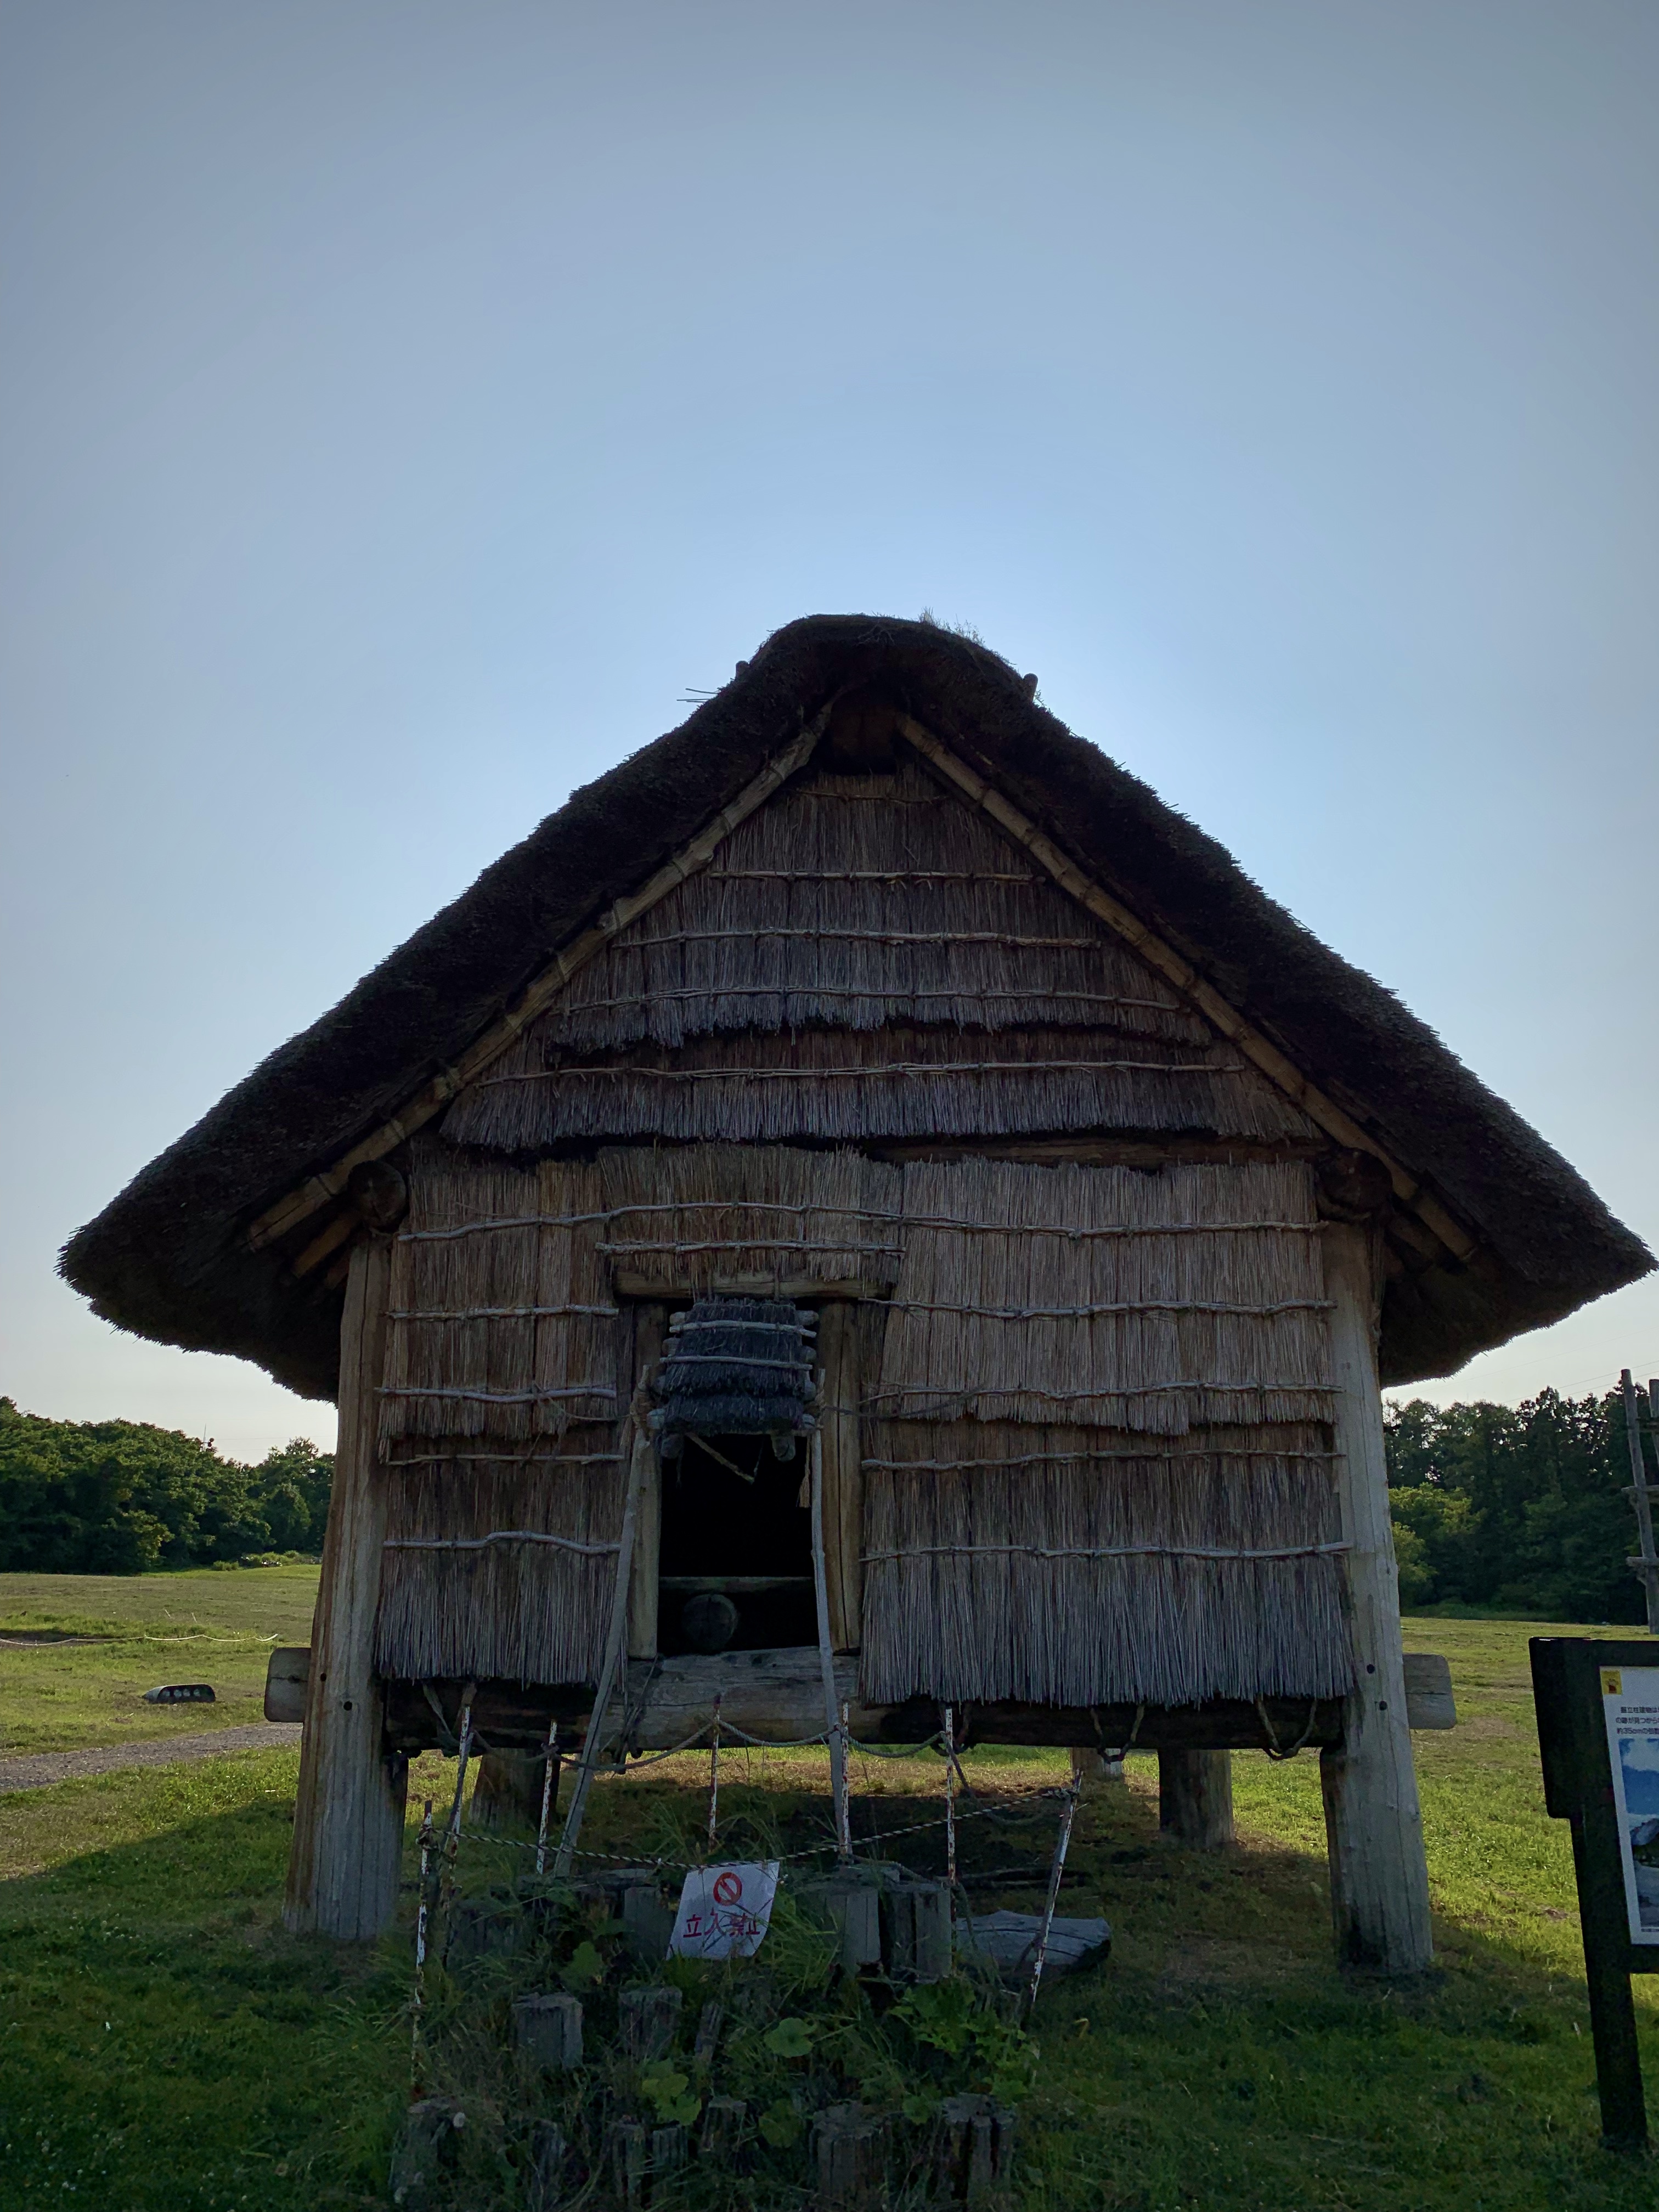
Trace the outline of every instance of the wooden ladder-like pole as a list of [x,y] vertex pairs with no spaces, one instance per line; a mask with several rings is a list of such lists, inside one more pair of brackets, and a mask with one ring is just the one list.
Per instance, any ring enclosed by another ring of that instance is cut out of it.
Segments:
[[[1628,1368],[1620,1374],[1632,1482],[1628,1493],[1634,1502],[1638,1531],[1640,1555],[1627,1559],[1627,1564],[1644,1585],[1649,1634],[1659,1636],[1659,1553],[1656,1553],[1651,1500],[1659,1486],[1649,1483],[1642,1442],[1643,1399],[1632,1379]],[[1645,1407],[1650,1419],[1654,1412],[1654,1385],[1650,1382]]]
[[629,1619],[631,1569],[638,1507],[654,1449],[641,1412],[637,1407],[633,1419],[629,1485],[620,1540],[611,1623],[599,1682],[553,1869],[555,1879],[568,1879],[579,1841],[586,1804],[625,1642]]

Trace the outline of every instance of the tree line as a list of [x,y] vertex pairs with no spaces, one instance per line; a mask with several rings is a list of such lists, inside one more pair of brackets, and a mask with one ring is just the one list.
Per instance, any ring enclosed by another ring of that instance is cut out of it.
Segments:
[[[1391,1500],[1402,1602],[1409,1609],[1445,1601],[1565,1622],[1637,1622],[1644,1617],[1640,1588],[1624,1564],[1635,1542],[1627,1445],[1620,1393],[1574,1401],[1547,1389],[1515,1408],[1477,1401],[1438,1408],[1419,1400],[1389,1409],[1385,1418]],[[220,1455],[211,1443],[143,1423],[64,1423],[21,1413],[9,1398],[0,1398],[0,1571],[123,1573],[210,1565],[271,1552],[321,1553],[334,1461],[296,1438],[251,1467]]]
[[1643,1592],[1625,1562],[1637,1547],[1627,1435],[1620,1393],[1573,1401],[1547,1389],[1514,1408],[1480,1401],[1437,1407],[1419,1400],[1389,1410],[1385,1419],[1392,1508],[1402,1603],[1407,1609],[1447,1601],[1559,1622],[1636,1623],[1644,1618]]
[[270,1553],[321,1553],[334,1461],[305,1439],[295,1439],[252,1467],[221,1455],[210,1443],[145,1424],[119,1420],[90,1423],[62,1422],[20,1412],[9,1398],[0,1398],[0,1571],[118,1574],[206,1565]]

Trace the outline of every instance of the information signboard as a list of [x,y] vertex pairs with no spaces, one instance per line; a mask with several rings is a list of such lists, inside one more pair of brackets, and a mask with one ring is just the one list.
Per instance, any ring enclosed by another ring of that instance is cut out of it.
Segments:
[[1630,1984],[1632,1973],[1659,1972],[1659,1644],[1650,1639],[1533,1638],[1530,1651],[1547,1810],[1571,1825],[1577,1895],[1605,2144],[1623,2150],[1644,2149],[1648,2142],[1644,2098]]
[[1659,1666],[1641,1668],[1601,1667],[1599,1673],[1619,1832],[1630,1939],[1635,1943],[1659,1945]]

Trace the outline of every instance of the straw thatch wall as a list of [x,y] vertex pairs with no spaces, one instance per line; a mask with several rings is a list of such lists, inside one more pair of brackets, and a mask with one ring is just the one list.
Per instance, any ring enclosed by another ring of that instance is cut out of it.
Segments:
[[866,1469],[863,1696],[877,1703],[916,1695],[1087,1705],[1127,1701],[1178,1705],[1214,1697],[1339,1695],[1350,1680],[1340,1577],[1340,1534],[1328,1450],[1322,1429],[1201,1431],[1180,1449],[1149,1449],[1146,1440],[1097,1430],[1043,1430],[1015,1425],[893,1423],[877,1426]]
[[778,1147],[708,1145],[681,1150],[620,1146],[599,1153],[599,1166],[607,1217],[601,1250],[612,1267],[645,1283],[708,1291],[716,1278],[765,1277],[858,1284],[873,1290],[892,1285],[899,1272],[900,1170],[850,1152],[820,1152]]
[[601,1450],[592,1459],[545,1456],[533,1462],[439,1455],[389,1471],[387,1532],[375,1633],[376,1669],[393,1680],[492,1679],[557,1685],[597,1680],[610,1613],[622,1516],[623,1475],[615,1452]]
[[873,1407],[890,1418],[1091,1421],[1109,1426],[1179,1434],[1194,1423],[1329,1419],[1331,1408],[1328,1333],[1311,1170],[1297,1162],[1165,1167],[1158,1172],[973,1161],[905,1169],[903,1256]]
[[619,935],[605,955],[580,973],[538,1034],[541,1044],[591,1052],[648,1041],[672,1047],[715,1030],[795,1029],[817,1023],[862,1030],[903,1021],[975,1029],[1111,1026],[1128,1034],[1202,1045],[1209,1033],[1172,989],[992,828],[911,763],[894,776],[817,775],[781,795],[737,829],[709,866]]
[[1308,1141],[1317,1133],[1290,1101],[1227,1044],[1182,1046],[1095,1030],[973,1032],[895,1024],[879,1030],[751,1032],[694,1039],[678,1049],[646,1046],[605,1059],[562,1059],[527,1036],[453,1103],[442,1126],[450,1140],[513,1152],[579,1139],[661,1138],[677,1141],[822,1141],[1128,1131]]
[[386,1672],[562,1682],[592,1678],[604,1628],[619,1517],[618,1413],[632,1386],[632,1310],[612,1296],[615,1275],[676,1297],[736,1277],[858,1284],[864,1291],[864,1694],[878,1704],[915,1694],[1079,1704],[1336,1693],[1347,1680],[1330,1439],[1331,1377],[1313,1171],[1298,1161],[1166,1166],[1155,1172],[971,1160],[897,1168],[850,1152],[735,1146],[610,1148],[591,1164],[484,1168],[435,1141],[415,1149],[410,1216],[398,1240],[382,1443],[392,1496],[378,1644]]
[[574,1139],[656,1137],[680,1141],[843,1140],[1115,1130],[1195,1133],[1265,1140],[1316,1134],[1300,1110],[1185,1005],[1172,988],[972,811],[912,765],[896,776],[818,776],[776,799],[735,830],[708,866],[628,927],[448,1109],[444,1133],[459,1143],[520,1152]]
[[1155,1173],[973,1161],[907,1167],[903,1185],[903,1258],[865,1419],[864,1693],[877,1703],[914,1695],[1069,1703],[1185,1703],[1211,1697],[1336,1694],[1348,1681],[1330,1434],[1333,1377],[1312,1171],[1301,1162],[1165,1167]]
[[406,1436],[525,1437],[562,1435],[572,1422],[614,1422],[625,1405],[632,1381],[622,1371],[625,1335],[599,1247],[604,1216],[599,1176],[593,1167],[548,1162],[530,1171],[476,1166],[432,1141],[415,1148],[409,1214],[394,1247],[388,1355],[380,1418],[382,1443]]

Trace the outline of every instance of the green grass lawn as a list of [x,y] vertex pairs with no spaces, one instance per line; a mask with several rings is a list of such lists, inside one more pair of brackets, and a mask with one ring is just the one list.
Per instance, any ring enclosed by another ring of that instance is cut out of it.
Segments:
[[[1032,2212],[1172,2212],[1185,2207],[1285,2212],[1633,2212],[1659,2199],[1659,2175],[1601,2153],[1566,1832],[1543,1815],[1528,1687],[1525,1623],[1429,1620],[1410,1624],[1409,1643],[1450,1654],[1462,1722],[1456,1732],[1417,1737],[1437,1924],[1437,1971],[1412,1988],[1343,1978],[1331,1965],[1316,1761],[1235,1760],[1241,1847],[1212,1857],[1183,1853],[1158,1838],[1153,1762],[1132,1758],[1130,1786],[1091,1792],[1079,1825],[1066,1911],[1103,1910],[1117,1932],[1113,1960],[1100,1974],[1053,1985],[1036,2022],[1042,2057],[1028,2113],[1022,2203]],[[381,2203],[386,2156],[407,2077],[407,1935],[367,1955],[285,1936],[277,1913],[297,1761],[284,1751],[161,1771],[134,1771],[0,1798],[0,2203],[28,2209],[94,2200],[102,2212],[294,2212]],[[668,1835],[699,1801],[708,1762],[691,1756],[597,1788],[586,1842],[629,1850]],[[722,1814],[782,1825],[823,1804],[823,1776],[807,1754],[729,1763]],[[938,1811],[938,1763],[859,1761],[859,1823],[889,1829]],[[222,1604],[252,1608],[233,1623],[203,1594],[198,1615],[210,1632],[260,1633],[256,1571],[165,1580],[230,1586]],[[1030,1865],[1046,1855],[1051,1821],[980,1828],[981,1863]],[[1036,1787],[1062,1771],[1052,1754],[985,1753],[969,1761],[980,1787]],[[1637,1983],[1644,2045],[1659,2109],[1659,1989]],[[443,1795],[453,1769],[428,1756],[410,1793]],[[487,1883],[512,1853],[471,1849],[466,1879]],[[1028,1905],[1029,1890],[989,1900]],[[732,2203],[760,2203],[735,2183]]]
[[[313,1565],[195,1571],[132,1577],[0,1575],[0,1638],[73,1638],[90,1641],[0,1642],[0,1758],[39,1752],[101,1747],[252,1723],[260,1719],[268,1654],[273,1645],[309,1643],[319,1571]],[[143,1692],[165,1682],[207,1681],[216,1689],[215,1705],[157,1707],[144,1704]]]

